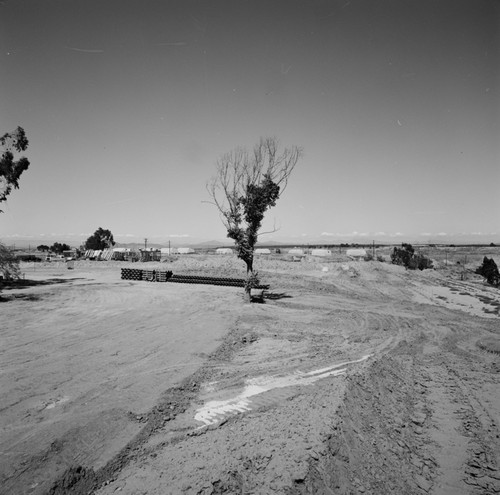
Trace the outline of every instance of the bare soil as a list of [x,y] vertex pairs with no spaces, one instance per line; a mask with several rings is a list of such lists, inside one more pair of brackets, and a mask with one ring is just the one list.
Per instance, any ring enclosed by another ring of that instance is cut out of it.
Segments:
[[[0,493],[5,494],[268,494],[491,494],[500,492],[500,293],[460,264],[438,261],[439,270],[410,272],[387,263],[346,261],[339,255],[330,260],[309,258],[297,263],[276,256],[256,261],[262,282],[271,285],[261,304],[244,304],[242,288],[120,280],[120,268],[131,265],[118,262],[77,262],[71,271],[62,263],[23,266],[25,281],[2,290],[0,305],[1,324]],[[233,257],[195,255],[143,267],[169,269],[175,273],[242,277],[244,265]]]

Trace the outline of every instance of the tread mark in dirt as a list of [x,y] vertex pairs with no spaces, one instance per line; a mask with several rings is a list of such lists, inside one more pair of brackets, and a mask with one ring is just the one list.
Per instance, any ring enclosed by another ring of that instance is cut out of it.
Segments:
[[489,431],[498,436],[498,430],[492,417],[471,388],[466,384],[457,371],[448,365],[444,367],[440,366],[426,366],[426,370],[432,370],[432,386],[429,390],[429,398],[432,409],[431,421],[433,425],[430,431],[431,437],[440,446],[441,454],[436,458],[439,468],[435,483],[441,493],[469,493],[470,489],[465,488],[465,484],[483,490],[479,493],[495,493],[500,491],[498,468],[494,464],[495,455],[489,446],[492,438],[488,439],[484,432]]

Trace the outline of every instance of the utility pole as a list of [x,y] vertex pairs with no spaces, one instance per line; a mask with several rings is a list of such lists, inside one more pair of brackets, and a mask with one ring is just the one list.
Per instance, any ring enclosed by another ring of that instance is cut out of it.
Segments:
[[144,244],[145,242],[144,246],[145,244],[145,251],[147,248],[147,243],[148,239],[146,238],[144,238]]

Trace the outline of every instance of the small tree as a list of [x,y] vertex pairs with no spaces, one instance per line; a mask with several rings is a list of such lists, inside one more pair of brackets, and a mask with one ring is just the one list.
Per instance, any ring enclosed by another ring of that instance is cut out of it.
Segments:
[[70,246],[64,243],[55,242],[51,247],[50,250],[51,251],[55,253],[61,254],[66,250],[70,250],[71,248]]
[[266,210],[274,206],[285,189],[290,175],[303,153],[301,148],[294,146],[279,152],[277,138],[262,138],[252,151],[242,148],[237,148],[221,156],[217,162],[217,173],[206,186],[214,204],[220,212],[222,221],[227,231],[227,236],[235,241],[238,257],[246,263],[248,281],[245,288],[246,299],[250,300],[251,287],[258,283],[253,267],[254,251]]
[[421,254],[416,254],[414,249],[412,245],[410,244],[403,243],[401,248],[394,247],[393,251],[391,254],[391,260],[393,264],[402,265],[411,270],[419,269],[420,270],[428,269],[433,267],[432,262],[430,259]]
[[112,247],[115,243],[111,231],[100,227],[94,232],[94,234],[87,239],[85,243],[85,249],[97,250],[101,250],[106,249]]
[[37,251],[45,252],[50,250],[50,247],[47,245],[40,245],[36,247]]
[[409,244],[403,243],[401,248],[394,247],[393,251],[391,254],[391,260],[393,264],[402,265],[408,268],[414,255],[414,248]]
[[30,162],[26,157],[22,157],[15,161],[14,158],[14,151],[19,153],[26,150],[28,146],[28,141],[23,128],[18,127],[14,132],[6,133],[0,137],[0,145],[3,149],[0,161],[0,203],[6,201],[7,197],[11,192],[12,188],[18,189],[20,177],[24,171],[28,169]]
[[482,265],[476,269],[475,273],[483,276],[488,283],[496,287],[500,287],[500,274],[497,266],[493,258],[490,259],[485,256]]
[[[4,244],[0,243],[0,276],[4,279],[8,280],[10,279],[19,277],[20,272],[19,265],[19,261],[13,252],[8,248]],[[1,280],[0,285],[1,287]]]

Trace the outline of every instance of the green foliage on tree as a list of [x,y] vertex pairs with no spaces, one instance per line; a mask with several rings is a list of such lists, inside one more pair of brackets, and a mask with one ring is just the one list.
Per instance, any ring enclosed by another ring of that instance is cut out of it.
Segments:
[[477,268],[475,272],[476,273],[484,277],[487,282],[492,285],[496,287],[500,287],[500,274],[497,266],[493,258],[490,259],[485,256],[482,265]]
[[17,160],[14,160],[14,152],[20,153],[26,150],[28,146],[28,140],[23,128],[17,127],[15,131],[7,133],[0,137],[0,145],[3,150],[0,161],[0,203],[6,201],[7,197],[11,192],[13,188],[18,189],[20,177],[24,171],[28,169],[30,162],[26,157],[21,157]]
[[46,252],[50,250],[50,247],[47,245],[38,245],[36,249],[41,252]]
[[206,186],[214,204],[220,212],[223,223],[227,230],[227,236],[235,241],[238,257],[246,263],[248,282],[245,286],[245,292],[249,301],[251,287],[259,283],[253,272],[254,251],[266,211],[274,206],[286,187],[290,175],[303,153],[301,148],[293,146],[280,152],[277,138],[261,138],[260,142],[250,151],[243,148],[237,148],[221,156],[217,162],[217,173]]
[[94,232],[94,234],[87,239],[85,243],[85,249],[97,250],[101,250],[111,248],[115,243],[113,236],[110,230],[104,229],[100,227]]
[[423,255],[416,253],[412,245],[411,244],[403,243],[401,247],[402,248],[394,247],[393,251],[391,254],[391,261],[393,264],[405,266],[408,269],[414,270],[417,269],[421,270],[428,269],[433,267],[431,260]]

